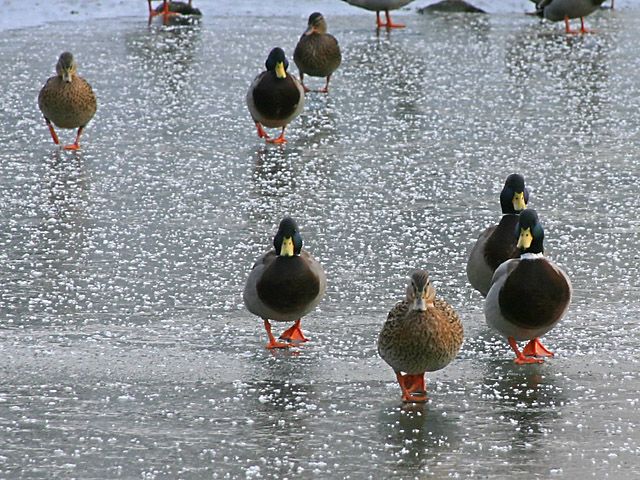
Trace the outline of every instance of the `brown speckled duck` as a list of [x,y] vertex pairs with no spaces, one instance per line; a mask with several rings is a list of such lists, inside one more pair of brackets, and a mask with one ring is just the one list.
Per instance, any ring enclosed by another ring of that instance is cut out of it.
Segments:
[[300,73],[300,80],[305,92],[311,91],[304,84],[304,74],[316,77],[326,77],[325,87],[318,91],[324,93],[328,93],[329,82],[332,74],[339,66],[341,62],[341,50],[335,37],[327,33],[327,24],[322,14],[318,12],[314,12],[309,16],[307,29],[303,34],[297,44],[294,51],[294,61],[298,68]]
[[430,372],[442,369],[455,358],[461,347],[463,340],[463,326],[456,312],[447,302],[435,296],[435,290],[430,281],[428,273],[423,270],[416,270],[412,275],[406,291],[406,298],[392,308],[378,338],[378,353],[393,369],[402,392],[402,401],[407,402],[425,402],[427,398],[424,379],[425,372]]
[[[262,317],[269,340],[266,349],[291,347],[291,342],[303,342],[308,340],[303,334],[300,326],[301,318],[316,307],[326,292],[326,278],[322,265],[307,252],[302,250],[303,241],[296,222],[290,217],[285,217],[280,223],[278,230],[273,240],[274,250],[270,250],[259,257],[252,268],[245,286],[243,297],[244,302],[249,312]],[[284,322],[295,321],[294,325],[283,333],[280,337],[288,342],[277,342],[272,334],[269,320]]]
[[467,277],[473,288],[479,291],[482,296],[486,297],[490,287],[493,274],[500,264],[509,259],[518,257],[520,253],[516,246],[517,240],[514,236],[514,232],[517,226],[520,212],[526,208],[529,198],[529,193],[525,185],[524,177],[519,174],[511,174],[507,178],[500,194],[500,203],[503,216],[498,224],[489,227],[482,232],[471,250],[467,264]]
[[[284,132],[287,125],[302,112],[304,105],[304,91],[299,81],[286,72],[289,64],[281,47],[272,49],[265,63],[266,69],[256,77],[250,86],[246,98],[247,105],[256,126],[259,138],[265,138],[268,143],[285,144]],[[263,126],[271,128],[282,128],[280,136],[274,139],[270,138],[263,128]]]
[[60,56],[56,65],[57,75],[49,78],[39,93],[38,102],[39,107],[43,114],[53,140],[56,145],[60,144],[58,137],[52,124],[56,124],[59,128],[78,129],[75,142],[63,148],[69,150],[76,150],[80,148],[79,141],[84,128],[96,113],[97,105],[96,97],[89,83],[77,74],[77,66],[73,55],[69,52],[64,52]]
[[[543,246],[544,232],[534,209],[527,209],[520,214],[518,226],[515,234],[518,239],[517,245],[521,252],[520,257],[506,261],[495,271],[490,289],[486,298],[484,311],[487,324],[507,338],[510,345],[516,355],[515,364],[535,363],[542,363],[542,359],[537,357],[553,356],[552,352],[542,345],[539,338],[553,328],[565,314],[570,304],[572,293],[571,283],[565,272],[552,262],[543,256]],[[517,341],[530,340],[522,352],[518,349]]]

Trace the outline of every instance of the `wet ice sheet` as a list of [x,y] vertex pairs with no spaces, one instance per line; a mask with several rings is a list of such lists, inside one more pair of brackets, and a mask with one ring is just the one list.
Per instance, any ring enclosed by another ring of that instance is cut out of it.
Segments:
[[[599,35],[567,38],[559,26],[516,15],[476,18],[407,16],[407,30],[375,36],[369,16],[337,16],[328,22],[343,47],[345,62],[333,79],[331,96],[310,95],[303,115],[290,126],[286,148],[265,147],[256,136],[244,103],[246,89],[272,45],[280,44],[289,54],[305,23],[295,18],[241,22],[206,17],[200,27],[174,30],[146,29],[145,18],[95,21],[62,33],[55,24],[0,36],[0,55],[11,56],[1,103],[0,208],[0,379],[0,472],[5,476],[103,478],[107,477],[288,476],[355,477],[488,476],[507,479],[520,472],[546,477],[634,478],[639,472],[637,324],[638,302],[638,219],[629,213],[635,197],[640,120],[638,102],[637,14],[602,12],[587,19]],[[463,266],[476,234],[498,217],[498,192],[507,173],[522,171],[545,226],[547,253],[570,273],[575,290],[574,303],[565,320],[544,339],[558,356],[541,366],[514,367],[506,344],[484,326],[481,298],[467,287]],[[439,292],[460,311],[467,338],[458,360],[427,378],[431,402],[423,407],[402,407],[391,370],[376,356],[375,339],[387,311],[402,294],[408,272],[415,266],[429,267]],[[267,353],[261,323],[242,308],[241,290],[252,260],[269,246],[275,226],[285,212],[298,218],[307,246],[325,265],[329,280],[326,300],[302,323],[313,340],[295,353]],[[34,100],[62,48],[72,49],[99,98],[98,115],[87,128],[81,153],[55,152]]]

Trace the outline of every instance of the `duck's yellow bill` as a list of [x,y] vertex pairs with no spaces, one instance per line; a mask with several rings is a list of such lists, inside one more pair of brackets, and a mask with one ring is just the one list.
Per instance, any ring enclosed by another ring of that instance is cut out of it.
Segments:
[[521,211],[525,209],[526,209],[526,205],[524,197],[524,192],[516,192],[513,197],[512,199],[513,207],[515,211]]
[[275,67],[275,71],[277,78],[283,79],[286,78],[286,73],[284,65],[284,62],[278,62]]
[[294,256],[294,246],[293,241],[291,237],[285,237],[282,244],[280,252],[280,256]]
[[521,229],[517,245],[517,248],[522,249],[528,249],[532,243],[533,237],[531,233],[530,228],[525,228],[527,229]]

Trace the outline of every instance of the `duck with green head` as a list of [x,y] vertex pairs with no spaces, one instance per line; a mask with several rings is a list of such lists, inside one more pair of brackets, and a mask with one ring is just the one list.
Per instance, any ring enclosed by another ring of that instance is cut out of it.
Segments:
[[63,52],[60,56],[56,65],[56,75],[49,78],[39,93],[38,102],[39,107],[44,117],[54,143],[60,145],[57,133],[54,128],[54,124],[60,128],[78,129],[74,143],[63,147],[67,150],[78,150],[80,137],[85,127],[95,114],[97,107],[96,97],[89,83],[77,74],[77,65],[73,56],[70,52]]
[[455,358],[461,347],[463,340],[463,326],[455,310],[444,300],[436,297],[435,289],[431,283],[428,272],[424,270],[416,270],[411,276],[406,292],[406,297],[392,308],[378,338],[378,351],[382,359],[391,366],[394,371],[402,392],[402,400],[406,402],[421,403],[427,400],[424,377],[426,372],[432,372],[444,368]]
[[[296,222],[290,217],[285,217],[281,222],[273,240],[274,249],[266,252],[257,259],[248,277],[243,294],[244,304],[250,312],[262,318],[269,341],[265,348],[289,348],[293,342],[304,342],[308,340],[304,335],[300,326],[302,317],[312,311],[319,303],[326,291],[326,277],[321,264],[306,251],[302,251],[303,241]],[[295,322],[293,326],[284,332],[279,338],[288,342],[277,342],[271,330],[270,320],[281,322]]]
[[329,82],[332,74],[339,66],[341,62],[341,50],[335,37],[327,33],[327,25],[323,15],[318,12],[314,12],[309,16],[307,29],[303,34],[297,44],[294,51],[294,61],[299,70],[301,83],[306,93],[310,91],[304,84],[304,74],[316,77],[326,77],[325,87],[319,90],[320,93],[328,93]]
[[[572,287],[568,276],[563,270],[543,255],[544,230],[538,219],[537,213],[532,209],[527,209],[520,214],[516,235],[520,257],[506,261],[495,271],[491,287],[485,300],[484,313],[488,325],[506,337],[516,355],[515,364],[540,363],[544,361],[540,357],[553,356],[552,352],[542,345],[539,338],[552,329],[565,314],[571,301]],[[530,341],[521,353],[517,341]]]
[[500,203],[503,216],[498,224],[488,227],[480,234],[469,255],[466,269],[468,279],[473,288],[480,292],[485,298],[491,285],[491,281],[494,271],[506,260],[518,257],[520,253],[516,245],[517,241],[514,237],[513,232],[517,226],[520,213],[526,208],[529,200],[529,192],[525,185],[525,178],[519,174],[511,174],[507,178],[500,194]]
[[[300,83],[291,75],[287,71],[289,64],[284,52],[280,47],[272,49],[265,63],[266,69],[256,77],[250,86],[246,98],[247,105],[256,126],[259,138],[265,138],[268,143],[280,144],[285,143],[284,132],[287,125],[302,112],[304,105],[304,91]],[[274,139],[270,138],[262,126],[272,128],[282,128],[280,136]]]

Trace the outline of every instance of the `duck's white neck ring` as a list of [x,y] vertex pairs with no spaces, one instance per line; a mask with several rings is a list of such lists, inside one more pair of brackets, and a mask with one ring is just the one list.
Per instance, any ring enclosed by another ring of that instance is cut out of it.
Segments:
[[525,253],[520,255],[520,259],[527,260],[532,260],[542,258],[545,256],[541,253]]

